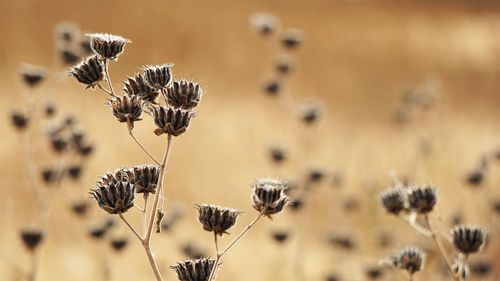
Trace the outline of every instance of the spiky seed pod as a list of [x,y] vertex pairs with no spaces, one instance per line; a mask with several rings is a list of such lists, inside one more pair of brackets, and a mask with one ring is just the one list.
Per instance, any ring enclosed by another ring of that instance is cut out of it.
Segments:
[[134,206],[134,197],[135,189],[133,185],[129,182],[125,181],[121,181],[116,183],[112,182],[107,185],[98,185],[96,189],[92,190],[91,195],[97,202],[100,208],[101,208],[110,214],[119,214],[124,213]]
[[240,213],[236,210],[207,204],[203,204],[201,205],[196,205],[198,212],[198,220],[202,225],[204,230],[214,233],[221,236],[228,233],[227,230],[234,226],[237,218]]
[[166,134],[170,134],[174,136],[178,136],[185,132],[189,126],[191,119],[194,115],[193,111],[178,108],[170,107],[158,107],[160,108],[153,107],[154,121],[158,128],[153,132],[157,135]]
[[38,66],[27,64],[22,64],[19,68],[19,73],[21,76],[23,81],[27,86],[32,87],[32,88],[37,86],[46,78],[47,74],[47,70],[46,68],[42,66]]
[[102,227],[102,226],[100,227],[90,228],[88,232],[91,238],[98,240],[104,238],[105,234],[106,234],[108,229],[106,227]]
[[423,269],[424,264],[425,260],[425,256],[424,252],[420,249],[416,247],[409,246],[402,249],[396,257],[396,266],[400,269],[406,270],[411,275]]
[[316,120],[320,117],[321,111],[318,105],[306,105],[301,108],[300,113],[300,118],[306,125],[314,124]]
[[145,195],[149,193],[155,194],[157,186],[159,180],[160,168],[155,165],[138,165],[129,170],[129,172],[133,173],[132,179],[133,185],[134,183],[136,193],[142,193]]
[[64,65],[71,66],[76,64],[81,61],[81,57],[79,53],[71,48],[64,47],[60,49],[59,50],[59,55]]
[[275,33],[277,28],[278,28],[279,22],[277,17],[271,14],[258,13],[253,15],[250,19],[251,27],[260,35],[267,37]]
[[199,84],[189,81],[183,80],[178,81],[174,81],[171,87],[167,88],[167,97],[169,105],[180,108],[187,109],[192,109],[198,105],[200,101],[202,94],[202,89]]
[[123,51],[126,44],[132,42],[127,39],[117,35],[108,34],[100,33],[94,33],[92,34],[86,34],[86,36],[90,38],[90,45],[95,54],[99,55],[102,59],[116,60]]
[[95,55],[85,59],[73,68],[70,72],[77,80],[79,82],[88,86],[85,88],[95,88],[99,82],[103,80],[104,76],[104,67],[102,63],[99,59],[97,55]]
[[286,160],[286,153],[285,149],[279,146],[273,146],[269,148],[269,153],[271,160],[275,163],[279,164]]
[[386,189],[380,194],[379,199],[381,205],[385,208],[387,212],[398,216],[401,212],[405,210],[405,204],[406,200],[404,191],[400,188],[396,187],[394,188]]
[[407,198],[410,210],[415,211],[420,214],[426,214],[432,211],[437,201],[436,188],[431,186],[419,187],[421,186],[416,186],[409,189],[407,193]]
[[273,240],[280,244],[281,244],[287,241],[289,237],[289,232],[287,231],[274,231],[271,233],[272,235]]
[[284,48],[291,50],[297,48],[301,45],[303,41],[303,33],[301,30],[295,29],[287,29],[289,30],[284,30],[280,37],[280,41]]
[[79,202],[74,202],[71,206],[71,210],[78,216],[84,216],[87,212],[89,206],[87,202],[85,201],[77,201]]
[[110,102],[110,106],[112,109],[113,114],[117,119],[118,121],[123,123],[126,122],[130,131],[134,128],[134,122],[142,120],[141,118],[143,103],[139,96],[135,96],[131,97],[127,96],[122,96],[114,99]]
[[162,64],[164,65],[151,66],[147,66],[144,68],[145,78],[148,84],[156,90],[164,89],[168,87],[172,80],[172,70],[173,64]]
[[251,197],[252,205],[255,210],[262,213],[270,218],[273,215],[281,212],[284,208],[289,203],[289,199],[285,193],[289,186],[287,182],[282,180],[277,179],[265,178],[261,178],[256,180],[252,185],[253,193]]
[[202,259],[190,260],[180,262],[176,265],[171,267],[177,274],[179,281],[208,281],[211,272],[215,265],[215,260],[207,258],[200,258]]
[[111,240],[110,244],[113,250],[120,252],[125,249],[128,244],[128,240],[125,238],[119,238]]
[[30,230],[22,230],[20,234],[23,244],[29,251],[35,251],[37,248],[41,243],[44,237],[44,235],[42,231],[34,229]]
[[481,251],[484,246],[486,242],[487,233],[484,229],[480,227],[462,225],[456,227],[451,230],[450,234],[454,247],[460,252],[467,255]]
[[127,81],[124,84],[124,91],[127,95],[132,97],[136,96],[140,97],[143,101],[147,102],[156,103],[156,100],[159,95],[159,92],[149,85],[142,74],[138,74],[133,77],[128,77]]
[[13,112],[11,115],[11,121],[13,126],[20,131],[26,129],[29,123],[29,119],[24,113],[18,112]]
[[112,172],[108,172],[100,177],[97,183],[97,185],[106,186],[104,185],[116,184],[120,182],[130,182],[132,179],[133,173],[131,173],[129,169],[123,168],[116,170]]
[[262,87],[265,93],[269,95],[270,96],[276,96],[281,90],[281,83],[280,81],[276,79],[274,79],[264,82],[263,86]]

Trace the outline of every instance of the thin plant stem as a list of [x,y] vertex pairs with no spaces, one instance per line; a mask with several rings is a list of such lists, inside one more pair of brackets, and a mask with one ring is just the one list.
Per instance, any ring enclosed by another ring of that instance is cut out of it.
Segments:
[[147,227],[147,210],[149,194],[147,193],[145,193],[144,198],[144,208],[142,212],[143,214],[143,231],[144,235],[146,235]]
[[[105,67],[105,78],[107,82],[109,88],[109,92],[108,93],[113,97],[117,97],[113,88],[109,73],[109,59],[105,59],[104,61]],[[103,88],[101,87],[100,87],[101,89]],[[98,85],[99,87],[99,84]]]
[[405,219],[406,218],[401,217],[402,219],[416,230],[421,234],[425,235],[423,236],[431,237],[432,235],[431,231],[427,229],[421,225],[416,222],[417,215],[414,213],[409,216],[409,217]]
[[11,268],[12,271],[23,278],[23,279],[27,279],[27,275],[25,271],[21,268],[13,261],[7,256],[5,254],[1,253],[0,254],[0,259],[3,259],[5,265],[6,265]]
[[132,138],[143,151],[158,165],[160,165],[160,163],[141,143],[135,136],[132,129],[129,129],[129,134]]
[[119,216],[121,220],[125,223],[138,239],[142,241],[143,239],[138,233],[135,229],[125,218],[121,212],[119,215]]
[[216,259],[213,267],[211,271],[210,276],[209,275],[208,281],[212,281],[215,277],[215,273],[217,270],[220,259],[219,249],[218,244],[218,237],[216,232],[214,232],[214,241],[216,252]]
[[446,251],[438,239],[436,235],[431,226],[427,213],[424,217],[428,228],[431,234],[431,236],[439,251],[442,257],[446,264],[450,274],[452,276],[453,280],[459,281],[458,277],[455,275],[453,271],[451,262]]
[[102,86],[103,85],[97,84],[97,87],[112,97],[116,97],[112,92]]
[[225,255],[229,249],[230,250],[248,231],[263,217],[264,213],[265,212],[261,212],[243,231],[228,245],[225,249],[221,251],[220,255],[221,257]]
[[28,274],[26,279],[29,281],[35,281],[37,276],[39,260],[39,253],[35,251],[34,251],[30,253],[30,270]]

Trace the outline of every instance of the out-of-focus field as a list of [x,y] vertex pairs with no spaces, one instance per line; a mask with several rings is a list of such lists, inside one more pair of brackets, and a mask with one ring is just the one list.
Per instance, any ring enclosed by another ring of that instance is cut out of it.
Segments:
[[[479,158],[500,148],[499,112],[500,96],[500,3],[480,1],[392,1],[141,1],[34,1],[1,1],[0,6],[0,101],[2,144],[0,148],[0,194],[4,200],[0,207],[0,253],[28,268],[27,255],[18,237],[18,230],[32,223],[34,198],[26,186],[24,165],[20,156],[19,135],[10,127],[8,113],[22,106],[22,91],[26,90],[16,72],[20,62],[46,65],[56,72],[58,64],[54,46],[54,26],[63,21],[76,22],[85,32],[107,32],[121,35],[132,40],[118,61],[111,64],[111,74],[116,84],[145,65],[174,62],[174,77],[192,78],[201,83],[206,94],[187,133],[175,139],[166,180],[167,205],[180,204],[185,207],[185,217],[172,233],[158,235],[153,246],[167,280],[176,279],[168,266],[182,259],[178,244],[193,240],[213,256],[212,235],[203,231],[196,218],[195,203],[212,203],[245,211],[231,233],[235,234],[256,215],[249,202],[251,180],[260,176],[300,177],[310,166],[341,172],[344,180],[340,188],[332,188],[328,179],[315,190],[300,225],[300,235],[292,236],[288,244],[276,245],[268,235],[272,229],[289,229],[297,222],[294,213],[277,214],[273,222],[264,219],[226,258],[218,280],[290,280],[294,274],[293,260],[296,238],[300,236],[305,243],[303,261],[310,280],[323,280],[328,273],[335,272],[345,280],[364,280],[363,269],[402,246],[412,243],[432,249],[431,241],[416,234],[403,222],[387,215],[378,205],[377,194],[392,183],[389,171],[408,176],[415,182],[436,184],[439,188],[439,202],[432,218],[444,233],[453,215],[459,212],[467,223],[485,225],[490,233],[490,242],[485,252],[478,256],[499,264],[498,219],[491,210],[492,200],[499,199],[500,169],[493,164],[481,188],[469,188],[463,178],[478,164]],[[53,203],[47,239],[41,249],[41,265],[39,280],[100,280],[101,258],[110,262],[113,280],[153,280],[141,246],[134,240],[120,256],[88,239],[87,226],[105,215],[95,204],[87,220],[78,220],[69,212],[69,203],[81,195],[64,186]],[[76,115],[97,148],[84,174],[84,190],[90,189],[99,175],[116,168],[142,163],[147,160],[129,137],[125,125],[118,123],[104,104],[103,93],[86,90],[69,76],[51,97],[61,110]],[[281,19],[282,26],[304,29],[305,45],[296,52],[298,66],[286,90],[297,105],[310,101],[322,102],[323,116],[315,128],[306,128],[279,106],[279,102],[261,92],[261,83],[271,76],[271,64],[277,46],[256,35],[249,27],[249,18],[254,12],[272,12]],[[440,97],[429,112],[421,114],[408,126],[397,126],[390,120],[402,94],[406,89],[433,84]],[[154,127],[150,118],[136,125],[135,132],[157,156],[165,146],[152,132]],[[324,238],[332,231],[353,236],[358,247],[348,252],[327,245]],[[290,160],[277,169],[269,160],[265,149],[274,142],[289,147]],[[435,280],[437,257],[434,251],[419,280]],[[378,235],[386,229],[395,239],[394,247],[381,250],[376,244]],[[359,201],[359,211],[346,213],[341,204],[353,198]],[[15,280],[8,267],[0,262],[0,280]],[[430,155],[424,157],[419,154],[420,139],[431,145]],[[499,280],[500,274],[497,267],[488,280]],[[129,234],[128,230],[119,223],[117,234]],[[396,280],[388,271],[383,280]],[[139,215],[133,215],[132,221],[139,224]],[[37,148],[44,151],[46,143],[40,143]]]

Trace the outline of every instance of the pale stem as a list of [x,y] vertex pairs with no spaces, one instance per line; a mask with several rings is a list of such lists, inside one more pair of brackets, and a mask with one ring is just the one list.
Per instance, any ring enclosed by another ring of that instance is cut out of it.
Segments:
[[229,249],[231,249],[247,232],[263,217],[264,213],[265,212],[261,212],[243,231],[225,248],[220,254],[221,257],[225,255]]
[[2,253],[0,253],[0,259],[4,259],[3,260],[5,264],[6,265],[11,268],[12,272],[13,271],[20,276],[24,277],[23,278],[23,279],[27,279],[27,275],[26,272],[17,265],[14,261],[10,260],[10,258],[4,254]]
[[167,93],[166,93],[164,88],[160,88],[162,89],[160,90],[163,97],[165,101],[166,105],[168,105]]
[[[109,59],[105,59],[104,61],[105,67],[105,78],[107,82],[109,89],[109,94],[114,97],[117,97],[113,88],[109,73]],[[99,87],[99,84],[98,85]]]
[[220,259],[219,249],[218,244],[218,239],[217,234],[214,230],[214,241],[216,252],[216,259],[213,267],[211,271],[210,276],[209,275],[208,281],[212,281],[215,277],[215,273],[217,270]]
[[144,196],[144,208],[142,214],[143,212],[143,231],[144,235],[146,235],[147,227],[147,208],[149,195],[147,192]]
[[129,129],[129,134],[132,138],[143,151],[158,165],[160,165],[160,163],[141,143],[135,136],[133,133],[133,130]]
[[430,237],[432,236],[432,233],[427,229],[416,222],[417,216],[417,214],[416,213],[412,213],[407,219],[402,219],[406,222],[416,230],[425,236]]
[[455,275],[452,268],[452,264],[450,260],[446,251],[438,239],[438,238],[432,228],[427,213],[424,217],[428,228],[431,234],[431,236],[439,251],[446,264],[450,274],[452,276],[453,280],[459,281],[458,277],[456,276]]
[[136,237],[141,241],[144,239],[138,234],[138,233],[135,229],[125,218],[121,212],[119,215],[119,216],[122,221],[126,224]]
[[102,86],[103,85],[97,84],[97,87],[112,97],[116,97],[112,92]]

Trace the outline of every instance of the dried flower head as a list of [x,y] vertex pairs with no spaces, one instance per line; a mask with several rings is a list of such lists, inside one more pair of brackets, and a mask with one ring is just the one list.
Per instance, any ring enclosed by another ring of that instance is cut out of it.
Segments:
[[398,187],[387,189],[382,192],[379,197],[380,204],[386,209],[387,212],[395,215],[399,215],[403,211],[405,210],[405,203],[406,199],[404,190]]
[[274,64],[274,68],[277,73],[281,75],[287,75],[291,73],[294,69],[294,63],[291,57],[285,56],[281,56],[277,58]]
[[396,266],[401,269],[408,271],[412,276],[416,272],[422,270],[425,260],[425,255],[423,251],[419,248],[410,246],[411,247],[406,247],[402,249],[396,257]]
[[284,30],[280,37],[280,40],[284,48],[291,50],[299,47],[303,41],[303,31],[296,29],[287,29],[289,30]]
[[422,187],[420,186],[416,186],[409,189],[407,193],[407,198],[410,210],[415,211],[420,214],[426,214],[432,211],[437,200],[436,189],[435,187],[429,186]]
[[287,241],[290,235],[288,234],[291,234],[287,231],[283,231],[277,230],[271,233],[273,240],[280,244],[281,244]]
[[314,124],[315,122],[320,116],[321,111],[318,105],[312,104],[307,104],[309,105],[304,105],[300,110],[300,119],[306,124]]
[[42,66],[37,66],[29,64],[22,64],[19,68],[19,74],[20,74],[22,78],[24,83],[28,86],[33,88],[37,86],[44,80],[47,75],[47,68]]
[[289,199],[285,193],[289,186],[287,182],[282,180],[277,179],[265,178],[261,178],[256,180],[252,185],[253,193],[251,197],[252,205],[254,209],[269,217],[282,211],[287,204],[289,203]]
[[63,47],[58,50],[59,51],[59,55],[64,65],[71,66],[76,64],[81,61],[81,57],[78,51],[72,48],[67,47]]
[[265,82],[262,87],[263,87],[264,92],[271,96],[275,96],[280,93],[281,87],[281,83],[279,80],[275,79],[271,79],[271,80]]
[[65,151],[68,146],[68,142],[60,136],[52,136],[50,140],[52,150],[57,153],[61,153]]
[[85,88],[95,88],[99,82],[103,80],[104,76],[104,67],[102,63],[99,59],[98,56],[94,55],[85,59],[73,68],[70,72],[77,80],[79,82],[88,86]]
[[275,32],[278,27],[279,21],[277,17],[271,14],[263,13],[258,13],[251,16],[250,21],[252,27],[258,34],[266,37],[271,35]]
[[191,119],[194,115],[193,111],[178,108],[170,107],[161,107],[157,108],[153,108],[154,119],[155,123],[158,128],[153,132],[157,135],[166,134],[170,134],[174,136],[178,136],[185,132],[189,126]]
[[111,240],[110,244],[113,250],[120,252],[125,249],[125,248],[128,244],[128,239],[124,238],[118,238]]
[[269,153],[270,157],[273,162],[278,164],[284,162],[282,161],[286,160],[286,152],[284,148],[280,146],[273,146],[269,148]]
[[48,184],[52,184],[56,182],[60,179],[62,175],[59,171],[55,169],[50,167],[46,167],[41,170],[41,177],[44,183]]
[[134,198],[135,188],[130,182],[126,181],[113,182],[109,182],[109,184],[102,184],[101,185],[102,181],[97,184],[97,189],[92,190],[91,195],[97,202],[100,208],[101,208],[110,214],[119,214],[124,213],[128,210],[134,206]]
[[202,225],[204,230],[214,233],[221,236],[228,233],[227,231],[233,226],[235,225],[238,216],[240,212],[236,210],[207,204],[203,204],[199,205],[195,205],[198,211],[198,220]]
[[101,226],[97,227],[93,227],[88,230],[88,234],[89,234],[91,238],[98,240],[104,238],[105,234],[106,235],[108,228],[104,226]]
[[77,180],[81,177],[82,171],[82,166],[78,164],[76,164],[69,166],[67,169],[67,173],[71,179],[76,181]]
[[162,64],[164,65],[151,66],[147,66],[144,68],[145,78],[148,84],[156,90],[164,89],[168,87],[172,80],[172,70],[173,64]]
[[125,168],[120,168],[112,172],[108,172],[100,177],[98,181],[97,185],[105,185],[116,184],[120,182],[130,182],[132,179],[133,174],[127,169]]
[[215,265],[215,260],[207,258],[200,258],[202,259],[190,260],[180,262],[176,265],[171,267],[177,274],[179,281],[208,281],[211,272]]
[[195,245],[191,243],[186,243],[182,245],[181,248],[182,251],[185,256],[191,259],[200,259],[205,257],[205,256],[204,252]]
[[33,251],[36,250],[42,241],[44,237],[44,233],[40,230],[34,229],[25,229],[27,230],[22,230],[20,234],[22,241],[27,250]]
[[467,255],[481,251],[484,246],[486,242],[487,233],[484,229],[480,227],[462,225],[456,227],[451,230],[450,234],[454,247],[460,252]]
[[143,74],[138,74],[133,77],[128,77],[127,81],[124,84],[124,91],[127,95],[132,97],[136,96],[140,97],[143,101],[147,102],[156,103],[156,100],[160,93],[147,83]]
[[12,124],[16,129],[20,130],[24,130],[28,126],[29,122],[29,118],[24,113],[18,112],[13,112],[11,115],[11,120]]
[[191,81],[183,80],[178,81],[174,81],[171,87],[167,88],[167,96],[169,105],[179,108],[187,109],[191,109],[195,107],[199,104],[202,94],[202,89],[199,84],[195,83]]
[[481,170],[476,170],[478,171],[473,171],[468,174],[466,180],[469,185],[474,186],[479,186],[484,180],[484,172]]
[[113,114],[119,122],[126,122],[130,131],[134,128],[134,122],[142,120],[141,118],[143,102],[138,96],[128,97],[130,96],[121,96],[114,99],[110,101],[110,105],[112,109]]
[[74,202],[71,206],[71,210],[78,216],[83,216],[86,214],[89,207],[89,203],[88,205],[87,201],[76,201],[78,202]]
[[130,180],[134,183],[136,193],[142,193],[145,195],[151,193],[155,194],[157,186],[159,180],[160,168],[155,165],[139,165],[130,169],[129,173],[134,173]]
[[74,23],[64,22],[65,23],[61,23],[56,26],[55,31],[56,39],[59,43],[70,44],[74,43],[80,40],[81,35],[79,27],[75,24]]
[[117,35],[98,33],[94,33],[92,34],[86,34],[90,39],[90,45],[95,54],[99,55],[102,58],[112,60],[116,60],[118,56],[122,53],[126,44],[131,42],[131,41],[122,37]]

